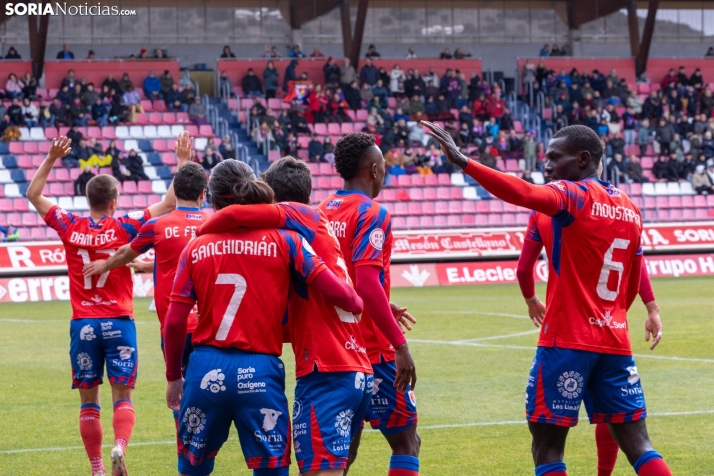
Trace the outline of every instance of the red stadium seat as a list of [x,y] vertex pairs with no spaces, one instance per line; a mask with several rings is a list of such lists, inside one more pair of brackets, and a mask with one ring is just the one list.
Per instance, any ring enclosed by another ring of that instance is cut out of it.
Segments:
[[55,180],[61,182],[67,182],[71,181],[70,173],[64,168],[60,168],[55,171]]
[[45,232],[45,227],[36,227],[31,229],[31,237],[33,241],[43,241],[47,239]]
[[516,223],[516,215],[511,213],[504,213],[502,216],[502,223],[505,225],[515,225]]
[[49,190],[50,196],[57,197],[63,196],[65,194],[64,191],[63,185],[60,183],[50,183],[49,186]]
[[307,163],[308,167],[310,170],[311,174],[313,177],[318,174],[319,167],[318,166],[316,163]]
[[488,224],[491,225],[502,225],[502,218],[500,214],[490,214],[488,217]]
[[[297,154],[298,158],[304,161],[309,161],[309,151],[306,149],[298,149]],[[281,151],[277,151],[273,150],[274,151],[269,151],[269,160],[272,162],[280,159],[282,154]]]
[[137,194],[138,190],[136,182],[130,180],[124,182],[122,187],[123,189],[123,193],[131,195]]
[[430,202],[423,202],[421,206],[422,210],[422,213],[426,215],[432,215],[436,214],[436,210],[435,207],[434,202],[428,201]]
[[133,202],[131,197],[126,195],[120,195],[119,197],[118,206],[122,208],[127,209],[133,208],[132,202],[133,204]]
[[428,187],[424,189],[424,198],[425,200],[436,201],[437,199],[437,193],[435,188],[431,187]]
[[677,196],[669,196],[668,199],[668,207],[674,209],[680,209],[683,207],[682,198],[683,197]]
[[330,187],[330,181],[329,177],[321,176],[319,176],[317,182],[317,188],[320,189],[329,189]]
[[450,198],[450,193],[449,188],[443,187],[439,187],[436,192],[437,194],[437,199],[440,200],[449,200]]
[[406,203],[398,202],[395,204],[393,216],[405,216],[409,214],[408,211],[408,207]]
[[150,181],[143,180],[138,182],[138,193],[145,194],[151,194],[153,193],[151,181]]
[[178,164],[177,159],[174,153],[168,152],[166,152],[161,154],[161,159],[163,164],[169,166],[174,166]]
[[706,198],[707,207],[714,207],[714,195],[707,195]]
[[102,127],[101,130],[101,136],[105,139],[114,140],[116,139],[115,128],[113,127]]
[[665,209],[669,208],[669,204],[668,197],[666,196],[659,196],[655,197],[655,203],[657,208],[661,209]]
[[22,155],[17,157],[18,167],[22,169],[28,169],[32,168],[32,160],[30,156],[28,155]]
[[459,187],[450,187],[449,190],[449,198],[452,200],[461,200],[464,198],[463,195],[463,190]]
[[149,123],[155,125],[161,125],[165,124],[163,120],[162,119],[162,114],[157,112],[153,112],[148,115],[148,117]]
[[475,226],[476,224],[475,216],[472,214],[464,214],[466,215],[461,215],[461,222],[462,226]]
[[342,134],[342,130],[341,129],[340,124],[334,123],[330,123],[328,126],[328,133],[331,135],[338,135],[338,136]]
[[33,141],[27,141],[23,143],[23,149],[26,154],[33,154],[38,153],[38,143]]
[[693,197],[694,207],[699,208],[705,208],[708,206],[706,197],[702,195],[696,195]]
[[437,176],[433,174],[429,174],[429,175],[424,176],[424,181],[426,186],[430,186],[435,187],[439,185]]
[[328,196],[326,192],[318,190],[314,192],[313,203],[320,203],[324,201],[327,197]]
[[411,186],[416,187],[422,187],[425,185],[424,178],[419,174],[412,174],[408,176],[410,180]]
[[333,175],[335,174],[334,169],[332,165],[328,163],[320,163],[319,166],[320,174],[323,175]]
[[668,221],[669,219],[669,211],[667,210],[659,210],[656,214],[656,219],[659,221]]
[[28,202],[26,198],[16,198],[14,199],[13,200],[13,211],[23,213],[31,211],[29,209]]
[[449,213],[448,206],[448,202],[443,201],[439,201],[435,203],[435,209],[436,215],[446,215]]
[[142,209],[147,207],[148,203],[145,195],[134,195],[133,198],[132,202],[133,204],[133,208],[138,209]]
[[8,213],[13,211],[13,207],[12,200],[7,198],[0,198],[0,212],[7,213]]
[[199,135],[202,137],[214,137],[214,133],[211,125],[207,124],[205,125],[201,125],[199,129]]
[[437,178],[438,185],[450,187],[452,185],[451,183],[450,174],[439,174],[438,173]]
[[422,216],[420,217],[419,218],[419,227],[422,228],[433,228],[434,226],[434,221],[432,217],[430,216]]
[[408,214],[411,215],[416,216],[420,216],[422,215],[422,211],[421,204],[417,202],[412,202],[408,203]]
[[[689,208],[686,208],[681,210],[681,217],[678,219],[689,220],[694,219],[695,215],[694,210]],[[679,210],[671,210],[670,215],[671,220],[676,218],[671,214],[674,212]]]
[[20,142],[16,142],[14,141],[9,143],[9,150],[10,154],[18,155],[23,153],[24,151],[23,144]]
[[487,226],[488,224],[488,215],[478,214],[476,215],[475,216],[475,221],[477,226]]
[[346,134],[355,132],[353,123],[346,122],[341,124],[341,132],[342,134]]
[[399,187],[409,187],[412,185],[410,177],[407,175],[400,175],[396,177],[396,183],[395,185]]
[[59,135],[57,129],[54,127],[47,127],[45,130],[45,138],[49,140],[56,139]]
[[33,227],[38,226],[38,215],[35,213],[22,213],[21,218],[22,222],[22,226],[27,227]]
[[449,201],[448,204],[448,213],[451,214],[459,214],[459,215],[463,213],[463,209],[462,202],[458,201]]
[[481,200],[476,202],[476,212],[480,214],[489,214],[490,212],[490,207],[489,202],[490,204],[491,200]]
[[525,213],[518,213],[516,216],[516,220],[517,224],[522,225],[527,225],[529,220],[529,214]]
[[149,125],[149,122],[148,117],[146,113],[139,113],[137,114],[136,115],[136,125],[144,126],[145,125]]
[[644,198],[644,208],[647,209],[652,209],[656,208],[656,202],[654,198],[655,197],[647,196],[645,197]]
[[[74,196],[75,194],[74,184],[73,181],[70,182],[67,182],[63,184],[64,191],[63,195],[66,196]],[[75,170],[79,170],[77,169],[72,169]]]
[[186,112],[178,112],[175,114],[176,120],[174,121],[178,124],[186,124],[190,123],[190,118]]
[[87,137],[90,138],[94,138],[99,139],[102,137],[101,133],[101,129],[98,127],[88,127],[87,130]]
[[459,215],[449,215],[447,219],[447,226],[452,227],[458,227],[462,226],[461,220],[461,216]]
[[409,195],[408,190],[403,188],[397,188],[396,191],[397,200],[400,201],[410,201],[411,199]]
[[465,200],[463,203],[463,213],[468,213],[472,214],[476,213],[476,202],[471,200]]
[[406,221],[404,217],[395,217],[392,221],[392,227],[395,229],[406,229]]
[[323,123],[317,123],[315,124],[314,125],[314,130],[315,134],[317,134],[321,136],[329,135],[327,125]]
[[175,114],[171,112],[165,112],[161,114],[163,124],[172,125],[177,124],[177,120]]
[[411,188],[408,190],[410,200],[418,201],[422,201],[424,199],[423,190],[419,188],[413,188],[415,187]]
[[8,225],[20,226],[21,224],[21,215],[18,213],[8,213],[6,216],[6,221]]
[[709,219],[708,214],[706,209],[701,208],[697,208],[696,210],[695,208],[695,219]]
[[393,202],[397,200],[396,191],[397,190],[386,188],[382,190],[383,197],[383,201],[388,202]]

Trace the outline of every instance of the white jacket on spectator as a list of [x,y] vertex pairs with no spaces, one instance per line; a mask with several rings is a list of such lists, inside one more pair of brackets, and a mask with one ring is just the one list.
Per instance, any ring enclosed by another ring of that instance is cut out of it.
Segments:
[[404,81],[406,77],[403,70],[395,68],[390,72],[390,89],[391,93],[404,93]]

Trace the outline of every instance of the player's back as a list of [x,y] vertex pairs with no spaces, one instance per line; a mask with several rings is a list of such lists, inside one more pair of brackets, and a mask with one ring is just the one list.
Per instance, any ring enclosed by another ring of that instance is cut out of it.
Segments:
[[[393,240],[392,236],[390,215],[385,208],[362,192],[351,190],[340,190],[326,199],[319,206],[330,222],[332,229],[340,244],[350,277],[354,283],[356,279],[355,266],[368,265],[381,267],[380,280],[388,299],[390,292],[390,265]],[[380,363],[382,355],[386,361],[394,360],[394,350],[388,340],[376,326],[367,312],[365,311],[360,322],[363,337],[367,346],[368,355],[372,363]]]
[[[180,255],[184,248],[195,237],[195,230],[205,221],[206,215],[198,208],[177,207],[177,209],[165,215],[149,220],[131,245],[134,251],[145,254],[153,245],[155,252],[154,283],[156,308],[160,323],[163,329],[163,321],[168,310],[172,288]],[[190,324],[189,332],[193,331]],[[192,319],[189,324],[195,323]]]
[[[370,373],[371,369],[359,324],[354,315],[327,303],[320,292],[311,292],[306,296],[300,296],[298,292],[293,292],[290,297],[288,314],[290,338],[296,359],[296,377],[299,378],[313,371],[315,364],[320,372],[339,372],[356,371]],[[321,257],[327,267],[340,279],[351,282],[339,242],[334,234],[325,214],[320,210],[313,209],[305,205],[287,202],[277,204],[285,218],[285,227],[299,232],[310,243],[317,255]]]
[[633,263],[640,253],[641,217],[639,211],[626,195],[608,183],[593,179],[587,179],[579,182],[554,182],[548,185],[559,191],[563,201],[560,212],[552,218],[552,237],[548,246],[551,264],[553,288],[551,301],[547,303],[547,310],[539,344],[609,353],[627,354],[631,352],[626,320],[628,285]]
[[181,256],[171,300],[193,299],[198,301],[198,324],[193,334],[193,345],[204,344],[222,348],[234,347],[249,352],[277,355],[282,353],[282,321],[287,308],[291,280],[298,292],[305,292],[310,278],[323,266],[300,235],[291,231],[268,229],[246,229],[225,233],[204,235],[190,242]]
[[148,210],[133,212],[117,219],[106,216],[96,222],[90,217],[81,217],[56,206],[50,209],[45,219],[46,223],[57,231],[64,245],[70,283],[70,297],[73,310],[73,319],[88,318],[105,318],[125,316],[133,316],[133,283],[130,268],[120,267],[109,272],[87,278],[82,273],[84,265],[96,260],[107,259],[115,253],[117,249],[131,241],[136,235],[139,229],[151,216]]

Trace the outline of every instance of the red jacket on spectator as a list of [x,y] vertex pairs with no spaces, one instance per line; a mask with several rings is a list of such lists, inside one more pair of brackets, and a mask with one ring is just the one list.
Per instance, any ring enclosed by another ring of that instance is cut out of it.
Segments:
[[498,98],[494,95],[491,95],[486,102],[486,110],[489,115],[498,118],[504,115],[504,104],[502,100]]
[[478,98],[474,100],[473,107],[473,113],[474,117],[482,117],[487,115],[486,107],[486,101]]

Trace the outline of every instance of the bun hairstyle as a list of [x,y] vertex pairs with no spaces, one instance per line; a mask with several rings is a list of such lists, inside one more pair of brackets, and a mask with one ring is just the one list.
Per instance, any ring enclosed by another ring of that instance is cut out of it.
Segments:
[[218,163],[212,170],[208,185],[208,190],[213,207],[217,210],[236,204],[269,204],[274,202],[274,192],[266,183],[258,181],[253,171],[245,162],[230,159]]

